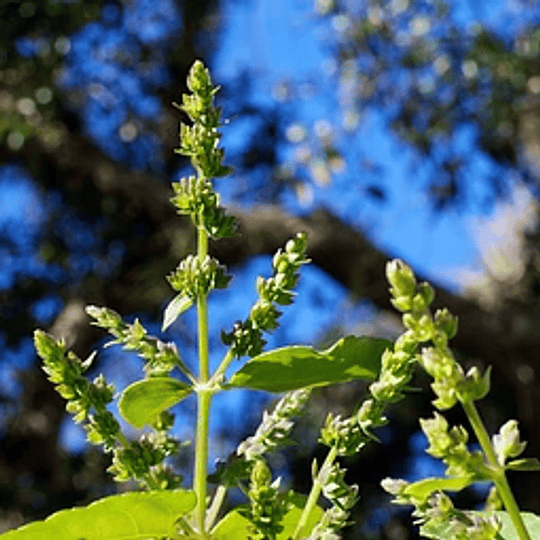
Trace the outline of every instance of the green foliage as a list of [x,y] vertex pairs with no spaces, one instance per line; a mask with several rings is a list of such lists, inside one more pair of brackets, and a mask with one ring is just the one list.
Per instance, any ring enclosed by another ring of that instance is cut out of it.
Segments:
[[340,340],[326,351],[319,352],[310,347],[300,346],[293,346],[276,349],[259,355],[250,360],[239,370],[234,375],[229,382],[229,386],[244,387],[272,392],[284,392],[305,387],[320,386],[356,379],[374,380],[380,370],[380,356],[390,344],[387,340],[349,336]]
[[175,379],[166,377],[159,377],[136,382],[126,388],[123,392],[119,400],[119,409],[121,414],[127,421],[135,427],[140,429],[146,424],[152,424],[156,419],[160,413],[175,405],[189,395],[192,391],[192,387]]
[[144,540],[149,538],[176,537],[178,528],[176,523],[180,517],[188,513],[196,505],[194,492],[183,490],[164,492],[128,493],[106,497],[85,507],[61,511],[50,516],[44,521],[38,521],[2,535],[2,540],[127,540]]
[[[110,471],[118,482],[133,480],[146,492],[109,497],[82,509],[63,511],[45,520],[5,534],[1,540],[24,540],[57,537],[64,540],[135,539],[155,538],[203,540],[334,540],[346,524],[357,498],[358,485],[347,485],[340,457],[354,455],[377,437],[373,430],[385,424],[384,408],[403,399],[416,365],[433,377],[434,405],[440,411],[461,403],[482,450],[471,452],[467,446],[469,435],[463,426],[450,427],[440,412],[419,422],[430,443],[427,452],[446,463],[446,476],[414,482],[386,479],[381,484],[401,504],[412,505],[423,537],[444,540],[476,540],[509,539],[530,540],[539,536],[539,517],[519,512],[505,476],[506,469],[539,471],[540,463],[532,458],[518,459],[524,449],[515,420],[510,420],[490,440],[474,403],[489,392],[489,368],[483,376],[474,367],[465,374],[448,345],[457,330],[457,320],[445,309],[429,312],[435,293],[428,283],[418,283],[411,268],[400,261],[391,261],[386,268],[393,304],[402,314],[405,331],[394,344],[378,338],[347,336],[323,352],[302,345],[261,352],[265,344],[262,334],[276,329],[281,312],[275,307],[291,304],[301,268],[306,262],[307,235],[299,233],[273,256],[273,277],[257,279],[258,298],[244,321],[235,323],[231,332],[221,334],[228,350],[214,374],[209,371],[207,297],[212,289],[226,287],[229,281],[225,267],[208,255],[208,239],[233,235],[234,219],[226,216],[210,179],[228,173],[219,144],[220,111],[212,106],[215,93],[208,70],[197,60],[190,71],[187,84],[193,94],[184,97],[182,107],[193,123],[181,126],[182,141],[179,152],[190,157],[197,174],[175,184],[173,201],[180,213],[189,215],[197,229],[197,255],[188,255],[168,279],[177,294],[165,309],[163,327],[168,327],[183,311],[197,306],[199,363],[197,376],[184,364],[175,346],[149,335],[138,319],[130,325],[112,310],[90,306],[87,310],[96,325],[107,330],[123,348],[137,352],[145,362],[145,378],[125,388],[118,403],[122,416],[136,428],[150,427],[138,440],[128,440],[107,408],[115,391],[101,375],[90,383],[84,376],[94,356],[83,361],[43,331],[35,331],[35,345],[44,369],[77,422],[84,422],[90,443],[101,444],[112,456]],[[307,497],[283,488],[266,461],[266,455],[289,443],[294,417],[300,414],[313,388],[356,379],[370,380],[368,395],[347,418],[329,413],[318,440],[329,449],[321,466],[316,460],[312,467],[312,487]],[[240,387],[286,393],[271,412],[265,412],[259,428],[209,478],[208,473],[208,429],[212,395]],[[177,490],[182,480],[165,462],[177,453],[182,443],[169,433],[175,420],[169,409],[193,392],[198,402],[193,491]],[[479,480],[494,484],[483,513],[456,509],[446,491],[459,491]],[[247,502],[218,519],[228,488],[240,487]],[[227,380],[225,374],[234,358],[252,357]],[[188,384],[170,376],[175,366],[190,380]],[[218,484],[212,497],[208,497],[209,482]],[[325,511],[318,505],[321,495],[327,502]],[[495,511],[501,502],[506,512]]]

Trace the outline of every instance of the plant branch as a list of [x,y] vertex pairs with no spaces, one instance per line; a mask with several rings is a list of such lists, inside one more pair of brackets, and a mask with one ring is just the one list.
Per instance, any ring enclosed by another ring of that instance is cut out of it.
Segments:
[[312,513],[316,505],[328,474],[337,456],[337,446],[333,446],[328,453],[322,466],[313,482],[311,490],[293,536],[291,540],[300,540],[305,533],[305,529]]
[[498,492],[509,515],[520,540],[532,540],[522,519],[519,508],[508,483],[503,466],[500,465],[487,432],[476,407],[473,401],[461,402],[484,453],[495,474],[493,480],[497,488]]

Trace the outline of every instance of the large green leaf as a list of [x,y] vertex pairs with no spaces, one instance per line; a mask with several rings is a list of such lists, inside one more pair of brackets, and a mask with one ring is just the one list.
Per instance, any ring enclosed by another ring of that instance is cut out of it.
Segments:
[[158,414],[179,402],[186,397],[192,392],[192,387],[178,380],[168,377],[156,377],[136,382],[126,388],[122,394],[119,401],[119,410],[123,417],[132,425],[136,428],[142,428],[145,424],[149,424],[155,420]]
[[[238,509],[234,509],[224,516],[216,526],[212,532],[212,540],[246,540],[253,535],[253,530],[250,521],[240,513]],[[288,494],[288,501],[293,504],[291,508],[284,517],[282,522],[283,530],[277,535],[276,540],[288,540],[294,533],[307,498],[305,496],[292,492]],[[314,509],[305,527],[309,534],[321,518],[323,514],[323,510],[317,506]]]
[[192,510],[196,503],[196,496],[192,491],[176,490],[174,491],[134,492],[104,498],[85,507],[63,510],[52,515],[45,520],[32,523],[1,535],[0,540],[140,540],[152,538],[175,537],[177,532],[175,523],[178,518]]
[[[435,525],[431,524],[428,526],[422,525],[420,529],[421,536],[435,540],[455,540],[454,535],[447,524],[442,523]],[[502,527],[496,540],[521,540],[516,532],[508,512],[500,511],[496,513],[502,524]],[[522,512],[521,515],[531,539],[535,540],[540,538],[540,517],[528,512]],[[481,515],[483,512],[470,512],[474,515]]]
[[310,386],[321,386],[356,379],[375,380],[380,370],[381,356],[385,349],[392,346],[392,342],[377,338],[349,336],[341,339],[326,351],[317,351],[310,347],[302,346],[291,346],[272,350],[257,356],[246,363],[239,371],[234,374],[229,383],[230,387],[244,387],[272,392],[284,392]]

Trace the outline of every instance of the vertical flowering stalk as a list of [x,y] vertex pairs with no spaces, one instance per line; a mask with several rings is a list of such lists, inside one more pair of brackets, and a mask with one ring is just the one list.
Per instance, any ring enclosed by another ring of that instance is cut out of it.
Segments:
[[225,153],[218,146],[221,135],[218,130],[220,123],[220,110],[213,106],[213,97],[219,88],[213,86],[209,72],[200,61],[196,61],[189,72],[187,84],[192,94],[183,96],[182,109],[189,117],[193,125],[180,124],[181,146],[175,151],[190,158],[198,176],[185,178],[174,184],[175,196],[172,200],[180,214],[189,214],[197,230],[197,256],[187,258],[169,278],[171,285],[180,292],[179,298],[184,309],[195,302],[197,308],[199,369],[198,379],[194,387],[197,395],[197,424],[194,478],[194,490],[197,496],[196,522],[201,535],[204,535],[206,510],[207,488],[208,433],[210,408],[213,391],[209,384],[208,315],[207,296],[211,289],[225,287],[230,279],[226,276],[224,267],[208,255],[208,239],[230,236],[234,233],[234,219],[226,216],[219,204],[219,195],[214,192],[211,179],[229,174],[230,169],[221,164]]
[[505,470],[514,467],[523,470],[538,470],[540,464],[535,460],[521,460],[505,463],[509,457],[516,457],[523,451],[525,444],[519,441],[517,422],[511,421],[503,426],[499,434],[490,439],[474,402],[483,398],[490,390],[490,368],[482,376],[475,366],[465,373],[450,349],[448,342],[457,332],[457,320],[446,309],[438,310],[433,317],[428,307],[434,295],[430,286],[425,283],[418,284],[411,269],[401,261],[395,260],[387,264],[387,276],[391,285],[392,303],[403,315],[403,323],[407,330],[400,339],[408,342],[413,346],[425,345],[416,357],[421,367],[434,379],[431,386],[437,398],[432,403],[441,412],[460,402],[483,451],[471,453],[467,448],[468,433],[461,425],[449,429],[445,418],[436,412],[433,419],[420,420],[421,426],[429,441],[428,453],[443,460],[447,467],[446,473],[449,478],[437,479],[433,482],[421,481],[414,484],[386,479],[382,487],[397,497],[396,503],[416,505],[415,515],[420,517],[421,532],[432,534],[440,524],[445,522],[451,527],[457,539],[469,539],[488,540],[496,537],[500,526],[495,516],[489,513],[479,518],[467,513],[456,511],[449,498],[442,493],[443,489],[461,489],[476,481],[493,481],[497,494],[509,515],[520,540],[531,540],[507,480]]

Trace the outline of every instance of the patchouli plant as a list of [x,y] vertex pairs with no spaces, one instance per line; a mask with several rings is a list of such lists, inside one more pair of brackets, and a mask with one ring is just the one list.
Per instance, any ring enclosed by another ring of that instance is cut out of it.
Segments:
[[[433,377],[434,405],[440,412],[461,403],[482,450],[473,452],[467,448],[468,432],[461,426],[450,427],[441,413],[420,421],[430,445],[427,452],[443,460],[447,467],[445,478],[430,478],[415,483],[386,479],[381,485],[394,496],[397,503],[412,505],[423,537],[445,540],[537,540],[540,536],[540,517],[519,511],[506,479],[505,470],[540,470],[538,460],[518,458],[524,448],[515,421],[509,421],[490,440],[474,404],[489,392],[489,369],[482,376],[475,367],[465,374],[448,346],[457,329],[457,321],[447,310],[429,311],[434,293],[429,283],[417,283],[412,270],[398,260],[387,264],[393,305],[402,312],[405,331],[394,343],[370,337],[345,336],[323,352],[307,346],[292,346],[266,351],[264,335],[279,326],[280,309],[293,301],[301,267],[308,263],[306,234],[299,232],[272,259],[273,276],[256,280],[258,298],[243,321],[234,322],[220,335],[228,350],[216,370],[210,371],[207,298],[213,289],[226,288],[231,278],[222,264],[209,254],[208,241],[235,235],[235,219],[225,213],[211,180],[228,174],[219,145],[220,110],[213,105],[216,92],[207,69],[196,60],[188,76],[189,95],[185,95],[181,106],[192,122],[181,126],[179,153],[189,157],[196,173],[173,184],[172,202],[180,214],[188,215],[197,231],[197,253],[187,256],[167,278],[176,295],[165,309],[163,327],[167,328],[187,309],[197,309],[199,368],[194,372],[185,364],[176,346],[149,335],[139,320],[127,324],[118,313],[104,307],[88,306],[87,311],[94,324],[107,330],[125,349],[138,352],[144,362],[144,378],[128,386],[117,399],[120,413],[135,429],[147,428],[137,441],[126,436],[108,406],[116,397],[114,388],[101,375],[90,382],[85,376],[94,355],[83,361],[42,330],[35,331],[35,345],[49,379],[67,402],[67,409],[86,430],[88,439],[112,456],[109,471],[117,482],[133,481],[139,490],[108,497],[82,508],[61,511],[41,522],[32,523],[0,536],[1,540],[127,540],[131,539],[254,540],[329,540],[339,538],[357,498],[357,486],[347,484],[341,457],[354,455],[376,438],[375,430],[386,423],[385,407],[404,398],[416,365]],[[362,378],[371,382],[367,396],[347,418],[329,413],[320,434],[320,442],[328,448],[324,461],[312,464],[312,488],[307,496],[282,488],[267,462],[267,455],[289,442],[290,431],[314,387]],[[208,470],[209,420],[213,396],[239,387],[283,394],[271,412],[265,412],[259,428],[210,474]],[[197,400],[193,485],[186,487],[181,476],[166,463],[184,444],[171,433],[174,419],[170,409],[193,393]],[[447,492],[460,490],[478,481],[494,484],[484,511],[457,510]],[[245,503],[225,513],[226,492],[234,487],[245,493]]]

